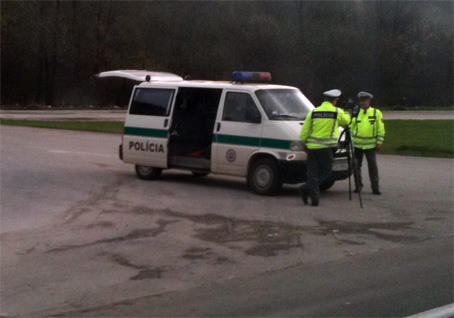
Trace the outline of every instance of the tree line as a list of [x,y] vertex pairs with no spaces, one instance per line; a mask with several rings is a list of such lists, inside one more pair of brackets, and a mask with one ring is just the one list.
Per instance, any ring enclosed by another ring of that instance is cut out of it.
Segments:
[[58,1],[1,1],[1,105],[25,105],[32,104],[51,105],[55,107],[97,105],[126,105],[133,82],[118,80],[93,79],[93,75],[102,71],[120,69],[142,69],[171,72],[181,76],[190,75],[192,79],[229,80],[232,71],[270,71],[275,83],[298,86],[314,104],[318,104],[323,91],[334,88],[342,89],[344,96],[355,96],[358,91],[365,90],[375,95],[375,105],[440,106],[453,105],[453,1],[447,1],[158,1]]

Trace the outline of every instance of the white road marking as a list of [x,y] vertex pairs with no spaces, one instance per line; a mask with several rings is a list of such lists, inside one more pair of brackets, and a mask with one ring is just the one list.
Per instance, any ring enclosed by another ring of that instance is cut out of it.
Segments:
[[112,155],[102,154],[93,153],[85,152],[68,151],[58,150],[47,150],[51,153],[66,154],[75,155],[73,154],[80,155],[96,156],[105,157],[112,157]]
[[90,156],[107,157],[114,157],[114,155],[104,154],[94,153],[86,152],[70,151],[54,149],[45,147],[29,146],[29,148],[42,150],[46,151],[50,153],[64,154],[75,155],[86,155]]

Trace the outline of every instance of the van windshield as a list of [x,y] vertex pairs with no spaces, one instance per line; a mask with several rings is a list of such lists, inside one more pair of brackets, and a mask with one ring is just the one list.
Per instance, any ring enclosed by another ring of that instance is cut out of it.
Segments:
[[256,95],[267,115],[270,120],[291,120],[300,121],[305,119],[308,114],[314,107],[312,103],[297,89],[270,89],[268,90],[259,90],[255,92]]

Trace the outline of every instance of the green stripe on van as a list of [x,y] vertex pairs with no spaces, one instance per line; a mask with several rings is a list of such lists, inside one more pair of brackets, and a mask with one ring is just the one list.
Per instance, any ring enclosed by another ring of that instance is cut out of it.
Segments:
[[287,140],[272,139],[262,138],[262,141],[261,146],[264,147],[273,148],[290,149],[290,147],[291,141]]
[[224,144],[232,144],[246,146],[265,147],[272,148],[289,149],[291,141],[287,140],[271,139],[266,138],[248,137],[241,136],[227,135],[215,134],[217,135],[213,135],[213,142],[223,143]]
[[213,136],[213,141],[220,143],[228,144],[232,144],[248,146],[254,146],[259,147],[260,145],[261,138],[251,137],[238,136],[230,135],[225,135],[217,134]]
[[168,130],[160,129],[136,128],[138,127],[125,127],[124,130],[124,134],[126,135],[143,136],[150,137],[167,138],[168,136]]
[[[267,138],[251,137],[228,135],[216,134],[213,137],[213,142],[223,143],[224,144],[232,144],[246,146],[265,147],[269,148],[290,149],[290,141],[288,140],[271,139]],[[141,136],[163,138],[168,138],[168,130],[160,129],[153,129],[133,127],[125,127],[124,132],[125,135]]]

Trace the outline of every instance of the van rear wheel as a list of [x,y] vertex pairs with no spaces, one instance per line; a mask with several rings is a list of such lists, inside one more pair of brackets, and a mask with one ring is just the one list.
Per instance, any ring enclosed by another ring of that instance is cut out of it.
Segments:
[[193,176],[198,177],[203,177],[208,175],[210,173],[206,172],[196,171],[191,171],[193,175]]
[[140,179],[147,180],[155,180],[159,178],[161,176],[162,170],[161,168],[155,168],[147,166],[135,165],[135,170],[137,175]]
[[280,175],[278,167],[274,159],[269,158],[258,159],[255,163],[254,162],[248,172],[247,182],[252,191],[260,195],[271,195],[277,192],[281,188],[283,183]]

